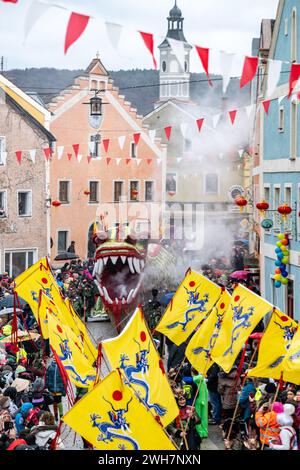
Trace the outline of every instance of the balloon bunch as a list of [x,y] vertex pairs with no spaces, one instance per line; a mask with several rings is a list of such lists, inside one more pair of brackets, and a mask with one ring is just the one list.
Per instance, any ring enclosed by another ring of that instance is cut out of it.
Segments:
[[287,265],[289,261],[289,251],[288,247],[289,245],[289,241],[288,234],[278,234],[277,236],[279,240],[276,244],[277,246],[275,252],[277,256],[277,260],[275,262],[275,266],[276,266],[274,278],[275,280],[274,286],[277,288],[281,287],[282,284],[287,286],[288,282],[288,276]]

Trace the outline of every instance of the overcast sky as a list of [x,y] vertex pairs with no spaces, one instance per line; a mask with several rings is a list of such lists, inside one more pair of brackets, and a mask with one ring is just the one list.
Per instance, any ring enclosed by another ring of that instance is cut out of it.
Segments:
[[[85,68],[98,51],[103,62],[108,70],[114,70],[134,68],[152,68],[152,60],[135,30],[140,30],[154,33],[157,47],[161,38],[165,36],[167,29],[166,17],[175,0],[43,0],[44,3],[54,3],[70,7],[75,11],[93,16],[84,34],[70,49],[66,56],[63,52],[65,32],[70,12],[54,6],[42,16],[32,30],[24,46],[24,22],[28,8],[34,0],[19,0],[18,4],[13,4],[0,2],[0,55],[5,56],[5,69],[31,67],[50,67],[74,69]],[[251,54],[251,42],[253,37],[259,36],[261,19],[266,18],[275,18],[278,0],[177,0],[184,17],[184,32],[188,42],[205,47],[237,53],[241,55]],[[111,46],[106,34],[103,20],[119,23],[124,26],[121,39],[121,46],[118,52]],[[197,58],[192,55],[192,71],[202,71]],[[214,72],[218,72],[215,59],[213,60]]]

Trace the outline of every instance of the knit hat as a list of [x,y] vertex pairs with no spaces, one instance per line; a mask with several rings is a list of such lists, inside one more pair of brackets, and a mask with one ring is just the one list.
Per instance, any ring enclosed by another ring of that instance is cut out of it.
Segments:
[[6,325],[2,328],[4,329],[2,330],[4,335],[7,336],[11,335],[12,331],[12,326],[10,325]]
[[266,384],[265,388],[265,392],[271,394],[276,392],[276,387],[274,383],[270,383]]
[[277,413],[283,413],[284,411],[284,407],[282,403],[280,402],[274,402],[272,406],[272,410]]

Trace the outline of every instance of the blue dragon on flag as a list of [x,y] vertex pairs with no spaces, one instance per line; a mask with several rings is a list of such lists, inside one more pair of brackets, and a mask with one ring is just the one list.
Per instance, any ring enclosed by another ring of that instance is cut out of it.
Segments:
[[244,313],[244,307],[241,305],[243,301],[242,299],[241,302],[236,306],[232,306],[233,312],[233,321],[235,325],[232,331],[231,338],[231,342],[229,348],[224,352],[223,357],[227,356],[229,354],[233,355],[233,347],[235,342],[238,338],[240,334],[240,330],[243,328],[250,328],[252,325],[250,319],[254,313],[255,309],[253,306],[248,307],[248,311]]
[[224,311],[222,314],[217,313],[217,320],[214,327],[214,331],[211,337],[210,338],[209,343],[207,348],[200,347],[192,349],[193,354],[196,355],[201,354],[203,351],[205,354],[205,358],[209,360],[211,350],[214,347],[221,328],[222,320],[224,315]]
[[[120,430],[124,432],[124,433],[131,432],[129,423],[126,420],[125,414],[129,411],[129,405],[133,398],[130,399],[125,408],[115,409],[111,403],[103,397],[106,402],[110,404],[112,410],[107,412],[111,422],[99,421],[103,418],[99,415],[94,413],[90,415],[91,422],[93,427],[97,427],[100,433],[97,437],[97,440],[105,443],[112,442],[116,439],[122,440],[132,445],[134,451],[140,449],[138,442],[134,439],[126,435],[114,432]],[[126,451],[126,446],[122,444],[119,448]]]
[[[285,341],[285,348],[287,352],[290,348],[291,342],[298,328],[294,327],[292,321],[290,325],[283,326],[278,323],[275,320],[274,322],[282,331],[283,329],[283,338]],[[267,367],[270,368],[274,368],[281,364],[285,357],[285,355],[281,355]],[[290,358],[291,359],[292,355]]]
[[[125,363],[131,359],[125,354],[120,354],[120,367],[124,372],[127,379],[130,384],[137,385],[141,386],[145,392],[145,396],[140,398],[142,402],[144,402],[149,409],[154,409],[156,413],[160,416],[164,416],[167,410],[162,406],[156,403],[152,404],[149,402],[150,396],[150,388],[148,383],[144,377],[144,374],[147,374],[149,370],[149,364],[147,356],[150,352],[150,341],[147,349],[141,349],[139,342],[134,339],[135,343],[137,343],[139,347],[139,351],[136,355],[136,365],[130,364]],[[134,376],[134,375],[138,375],[138,378]]]
[[195,318],[196,314],[191,312],[206,312],[206,304],[209,300],[209,296],[206,292],[201,300],[199,297],[200,293],[196,292],[199,287],[198,285],[194,291],[187,289],[184,285],[184,288],[188,295],[188,306],[192,306],[184,312],[184,322],[177,321],[171,324],[167,325],[167,328],[170,329],[176,328],[177,326],[181,325],[182,331],[186,331],[187,325],[191,321]]

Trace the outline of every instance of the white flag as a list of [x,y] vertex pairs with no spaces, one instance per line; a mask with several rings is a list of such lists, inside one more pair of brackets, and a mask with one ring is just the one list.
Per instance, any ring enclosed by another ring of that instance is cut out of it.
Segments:
[[121,161],[121,158],[116,158],[116,164],[119,165]]
[[38,20],[43,14],[51,8],[51,5],[47,5],[39,2],[33,1],[29,7],[27,11],[24,23],[24,43],[28,35]]
[[167,38],[168,41],[170,46],[182,69],[184,72],[185,68],[184,66],[185,64],[185,55],[184,42],[177,40],[169,38]]
[[149,136],[151,141],[154,142],[156,133],[156,132],[155,128],[154,130],[149,130]]
[[185,137],[187,133],[188,125],[188,123],[181,123],[180,126],[181,132],[183,137]]
[[251,105],[247,105],[249,106],[245,107],[246,113],[248,118],[250,118],[252,113],[253,113],[254,109],[255,109],[255,105],[253,104]]
[[266,97],[269,98],[271,97],[275,90],[279,81],[281,72],[282,62],[277,60],[269,60],[268,63],[268,67],[267,71],[268,75],[267,82],[267,93]]
[[219,122],[219,120],[221,116],[221,114],[216,114],[218,115],[214,115],[212,118],[213,122],[213,128],[216,128]]
[[31,149],[33,150],[29,150],[30,157],[33,163],[35,163],[36,153],[36,149]]
[[88,146],[90,154],[93,154],[95,150],[95,142],[90,141],[89,143],[88,141]]
[[229,53],[222,51],[220,51],[220,55],[219,57],[221,74],[223,78],[223,94],[226,94],[227,89],[230,82],[233,60],[235,56],[235,54]]
[[82,155],[80,154],[78,154],[77,158],[79,163],[80,163],[82,159]]
[[284,98],[286,98],[287,95],[283,95],[279,97],[278,100],[278,104],[280,105]]
[[57,157],[59,161],[62,157],[64,150],[64,146],[58,146],[57,149]]
[[106,31],[109,39],[113,47],[117,50],[118,50],[118,48],[122,31],[123,27],[122,26],[118,24],[105,21]]
[[123,150],[126,139],[126,136],[124,135],[120,136],[119,135],[118,140],[119,146],[121,150]]
[[142,159],[137,158],[136,160],[137,166],[139,166],[142,160]]

